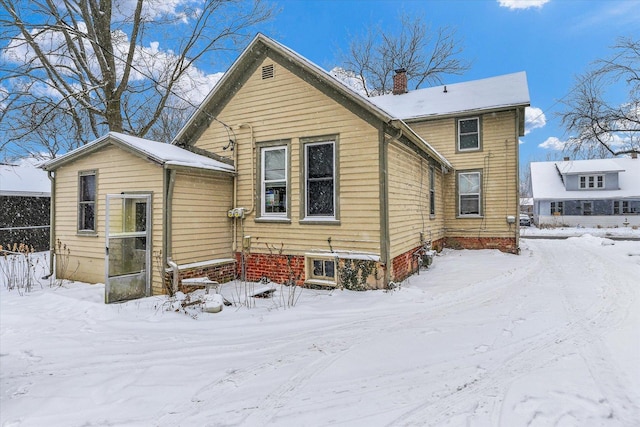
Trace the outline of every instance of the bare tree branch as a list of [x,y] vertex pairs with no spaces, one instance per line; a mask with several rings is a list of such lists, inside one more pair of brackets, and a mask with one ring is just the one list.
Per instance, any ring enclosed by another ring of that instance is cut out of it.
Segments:
[[[621,38],[612,48],[614,53],[611,57],[597,60],[589,71],[578,77],[569,97],[564,101],[565,109],[560,115],[563,124],[571,136],[568,141],[567,150],[578,156],[585,158],[608,157],[640,152],[640,40]],[[623,101],[617,100],[610,94],[614,89],[622,89],[622,93],[628,93],[628,97]]]
[[[203,73],[195,67],[206,57],[208,66],[223,58],[220,69],[226,68],[226,59],[220,56],[228,51],[235,51],[253,35],[255,26],[270,19],[274,13],[272,7],[261,0],[210,0],[203,2],[180,0],[166,3],[148,0],[0,0],[0,34],[0,137],[4,147],[18,142],[28,152],[40,149],[54,156],[92,140],[111,130],[143,136],[149,133],[167,142],[174,136],[163,132],[177,130],[185,118],[183,114],[167,115],[162,112],[166,109],[191,112],[210,89]],[[168,124],[173,116],[180,124]],[[204,93],[195,93],[199,86]]]
[[459,58],[463,50],[461,41],[457,39],[455,30],[447,27],[432,31],[430,27],[424,23],[423,18],[401,15],[399,19],[400,29],[399,33],[392,33],[380,27],[374,27],[362,36],[352,38],[347,54],[342,54],[343,69],[349,74],[358,78],[368,97],[389,93],[393,86],[392,78],[396,69],[402,68],[406,70],[408,82],[415,90],[426,84],[441,84],[445,75],[461,75],[470,68],[470,63]]

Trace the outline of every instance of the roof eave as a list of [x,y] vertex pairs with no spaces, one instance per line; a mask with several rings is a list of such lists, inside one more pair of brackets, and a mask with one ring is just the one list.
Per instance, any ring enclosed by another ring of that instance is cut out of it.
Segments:
[[414,116],[401,119],[407,123],[419,122],[420,121],[454,117],[458,117],[462,115],[469,116],[479,114],[484,114],[515,109],[529,107],[531,102],[521,102],[523,103],[509,104],[504,104],[504,105],[473,109],[452,111],[444,113],[437,113],[418,116]]

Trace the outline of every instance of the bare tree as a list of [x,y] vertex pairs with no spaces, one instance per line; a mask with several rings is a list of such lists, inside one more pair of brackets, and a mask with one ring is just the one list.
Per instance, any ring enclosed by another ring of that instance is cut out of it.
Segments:
[[[567,150],[578,156],[585,158],[607,157],[640,152],[640,39],[621,38],[613,47],[614,53],[610,58],[596,60],[591,70],[578,77],[570,95],[564,102],[566,108],[560,115],[563,124],[571,136],[567,142]],[[621,89],[622,93],[628,94],[627,98],[621,102],[615,99],[614,89]]]
[[170,2],[153,0],[0,0],[0,6],[5,13],[0,14],[0,47],[0,132],[2,144],[17,143],[29,151],[46,151],[51,155],[77,147],[109,131],[118,131],[140,136],[150,134],[168,141],[177,124],[168,122],[167,108],[188,109],[198,104],[212,86],[210,78],[196,68],[196,64],[206,58],[208,64],[214,64],[227,52],[246,42],[256,25],[271,18],[274,10],[259,0],[177,0]]
[[470,63],[459,58],[463,49],[462,42],[456,38],[456,33],[454,29],[446,27],[432,31],[420,16],[412,17],[404,14],[399,17],[400,30],[398,34],[391,33],[378,26],[368,30],[363,36],[353,38],[347,53],[343,53],[343,68],[346,74],[359,80],[367,96],[374,96],[389,93],[393,86],[392,81],[394,70],[402,68],[406,70],[408,82],[415,90],[424,84],[441,84],[443,76],[449,74],[459,75],[470,69]]

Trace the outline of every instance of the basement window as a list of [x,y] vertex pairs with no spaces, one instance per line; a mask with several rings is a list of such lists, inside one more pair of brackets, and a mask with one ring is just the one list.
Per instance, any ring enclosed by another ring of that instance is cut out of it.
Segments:
[[263,80],[273,78],[274,76],[274,66],[273,64],[269,64],[262,67],[262,78]]

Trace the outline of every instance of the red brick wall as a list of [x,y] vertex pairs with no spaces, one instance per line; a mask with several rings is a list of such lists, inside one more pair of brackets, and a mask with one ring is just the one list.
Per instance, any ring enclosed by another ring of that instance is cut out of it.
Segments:
[[[422,246],[418,246],[394,258],[392,262],[391,280],[396,282],[401,281],[417,271],[418,265],[418,259],[413,254]],[[432,248],[438,252],[442,250],[445,241],[441,239],[432,243]]]
[[518,254],[518,249],[515,238],[506,238],[488,237],[484,238],[480,237],[448,237],[445,243],[446,247],[457,249],[497,249],[503,252]]
[[[305,273],[304,256],[265,254],[254,254],[244,253],[245,262],[244,264],[246,279],[248,281],[256,282],[265,277],[273,282],[278,283],[285,284],[291,279],[298,285],[303,285],[305,280]],[[242,273],[242,253],[236,253],[237,267],[237,274],[239,278]]]
[[[232,261],[227,263],[208,266],[203,266],[191,269],[180,270],[180,280],[188,278],[194,278],[207,277],[211,280],[223,283],[233,280],[236,276],[236,263]],[[184,288],[180,285],[178,289],[184,292],[190,292],[197,288],[193,286],[186,287]],[[167,275],[171,278],[171,272]]]
[[397,282],[401,281],[416,271],[418,265],[417,263],[417,259],[413,254],[422,246],[417,246],[417,247],[394,258],[393,257],[392,263],[391,280]]

